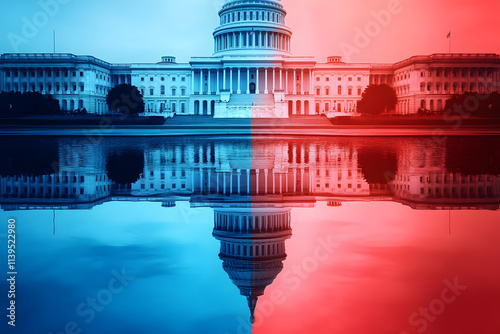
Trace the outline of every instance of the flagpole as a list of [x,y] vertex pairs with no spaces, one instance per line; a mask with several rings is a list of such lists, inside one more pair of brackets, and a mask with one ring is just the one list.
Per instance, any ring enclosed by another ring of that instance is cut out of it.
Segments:
[[55,55],[56,51],[56,32],[54,29],[53,34],[53,52]]

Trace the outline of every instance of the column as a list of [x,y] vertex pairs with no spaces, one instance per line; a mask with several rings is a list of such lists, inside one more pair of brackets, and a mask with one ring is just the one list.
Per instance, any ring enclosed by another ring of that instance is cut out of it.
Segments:
[[289,83],[288,85],[289,79],[289,71],[290,70],[286,69],[286,77],[285,88],[286,94],[289,94]]
[[203,71],[204,70],[200,69],[200,93],[198,94],[202,95],[203,93]]
[[219,95],[220,93],[220,69],[217,69],[217,77],[216,90],[216,94]]
[[293,81],[292,79],[293,85],[293,94],[295,95],[297,94],[296,87],[296,69],[294,69],[293,72]]
[[265,92],[263,93],[268,94],[268,68],[265,68]]
[[279,83],[280,81],[279,88],[281,91],[283,88],[283,78],[282,73],[283,69],[281,67],[280,69],[280,76]]
[[246,172],[247,180],[247,195],[251,195],[251,169],[247,169],[247,174]]
[[256,195],[259,195],[259,186],[260,170],[258,169],[256,169]]
[[239,169],[237,169],[237,178],[238,176],[237,183],[237,194],[240,195],[241,195],[241,170]]
[[224,68],[223,71],[223,90],[226,90],[226,68]]
[[211,69],[208,69],[208,92],[207,90],[208,95],[211,95],[212,94],[211,87]]
[[265,183],[264,181],[265,191],[265,195],[267,195],[268,191],[268,175],[269,171],[270,170],[266,169],[264,171],[264,176],[265,180],[264,178]]
[[241,94],[241,68],[238,68],[238,81],[237,94]]
[[304,71],[305,70],[301,69],[301,95],[304,95],[305,94],[304,85]]
[[[314,94],[314,85],[313,87],[314,79],[314,73],[311,68],[309,71],[310,71],[310,88],[309,95]],[[334,89],[332,88],[334,87],[330,88],[330,89]]]
[[260,94],[259,81],[259,69],[257,66],[256,71],[256,94]]
[[274,67],[273,68],[273,77],[272,88],[272,92],[274,95],[276,88],[275,90],[276,86],[276,71]]
[[191,94],[194,94],[195,86],[194,79],[195,75],[195,71],[193,69],[191,72]]
[[250,69],[248,66],[247,71],[247,83],[246,81],[247,87],[247,91],[246,89],[247,94],[250,94],[250,88],[249,90],[250,84]]
[[233,171],[231,168],[231,171],[229,173],[230,181],[229,190],[229,194],[230,196],[233,192]]
[[233,68],[229,68],[230,80],[230,92],[232,95],[233,91]]

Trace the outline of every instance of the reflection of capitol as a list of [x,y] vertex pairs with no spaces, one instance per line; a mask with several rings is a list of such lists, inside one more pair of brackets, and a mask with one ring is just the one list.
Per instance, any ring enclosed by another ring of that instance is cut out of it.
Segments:
[[[33,209],[66,209],[89,208],[107,201],[127,200],[132,201],[143,200],[170,203],[178,201],[190,201],[193,206],[219,207],[221,203],[240,202],[284,203],[288,206],[311,206],[318,201],[337,203],[348,201],[387,200],[401,202],[415,208],[477,208],[498,209],[500,196],[500,178],[497,172],[483,171],[472,174],[465,174],[447,168],[445,158],[447,152],[446,143],[434,143],[425,149],[425,139],[402,139],[383,143],[381,151],[393,152],[394,166],[372,166],[371,161],[383,160],[368,155],[370,164],[366,163],[366,142],[359,140],[320,142],[312,140],[280,141],[238,140],[230,141],[179,142],[171,141],[139,144],[136,148],[144,158],[144,169],[133,184],[119,185],[111,180],[105,166],[109,153],[125,146],[121,143],[105,142],[100,146],[76,139],[60,139],[58,172],[38,176],[18,175],[0,177],[0,202],[4,210]],[[381,172],[395,173],[383,183],[369,175],[381,168]],[[368,146],[370,153],[376,151]]]
[[[0,177],[0,203],[3,210],[64,209],[88,209],[108,201],[152,201],[161,203],[166,208],[173,207],[177,201],[189,201],[192,207],[213,207],[215,217],[213,235],[220,243],[220,256],[223,268],[242,295],[247,299],[251,322],[255,321],[255,310],[258,299],[281,272],[286,258],[285,241],[291,237],[291,212],[294,207],[313,207],[317,201],[325,201],[332,210],[347,201],[395,201],[419,209],[498,209],[500,201],[500,176],[497,169],[483,169],[479,166],[478,172],[459,172],[448,142],[443,142],[412,138],[386,139],[372,139],[286,140],[270,139],[196,140],[144,139],[140,141],[117,139],[104,140],[101,145],[94,145],[83,139],[57,139],[57,152],[51,152],[55,160],[58,156],[57,171],[36,176],[23,164],[11,166],[11,170],[24,170],[23,174],[17,175],[0,170],[5,176]],[[127,168],[127,160],[116,160],[121,172],[130,172],[125,179],[135,181],[121,185],[115,177],[122,175],[110,169],[110,161],[124,151],[136,153],[122,156],[141,158]],[[42,152],[43,145],[28,141],[28,145],[39,145]],[[140,159],[140,171],[134,168]],[[460,170],[468,171],[465,166],[458,165]],[[46,168],[34,168],[38,171]]]
[[255,320],[254,313],[258,298],[263,295],[266,287],[271,284],[283,268],[283,261],[286,257],[285,248],[285,240],[291,237],[291,229],[290,222],[291,218],[290,209],[269,209],[255,208],[251,209],[215,209],[215,225],[213,235],[221,244],[219,257],[223,262],[223,267],[233,282],[239,289],[241,294],[247,298],[252,324]]

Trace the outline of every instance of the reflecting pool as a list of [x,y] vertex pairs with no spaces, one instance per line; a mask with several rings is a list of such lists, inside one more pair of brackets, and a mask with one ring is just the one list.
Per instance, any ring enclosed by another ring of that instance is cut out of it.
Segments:
[[[16,327],[14,332],[3,317],[2,332],[25,333],[235,333],[398,333],[499,333],[499,319],[500,289],[498,285],[500,252],[500,138],[496,137],[371,137],[349,138],[282,137],[101,138],[61,137],[1,137],[0,142],[0,221],[5,223],[1,233],[3,259],[7,259],[7,220],[16,220]],[[9,307],[7,269],[2,272],[3,310]]]

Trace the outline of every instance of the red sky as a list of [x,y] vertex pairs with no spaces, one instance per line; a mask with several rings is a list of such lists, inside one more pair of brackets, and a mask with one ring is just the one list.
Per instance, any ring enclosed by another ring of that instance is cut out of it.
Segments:
[[296,55],[315,55],[319,61],[325,61],[328,55],[342,55],[341,48],[342,43],[353,45],[356,34],[356,27],[365,32],[366,25],[375,21],[371,11],[378,12],[388,9],[395,1],[398,14],[392,14],[389,24],[371,37],[368,44],[351,57],[353,62],[395,62],[417,54],[426,54],[448,52],[448,41],[445,36],[452,30],[452,52],[483,52],[500,53],[500,27],[498,15],[500,11],[500,0],[484,0],[480,1],[460,0],[360,0],[341,1],[321,0],[306,1],[299,0],[281,0],[288,12],[287,24],[294,31],[293,50]]

